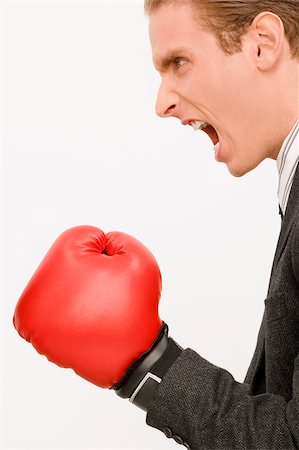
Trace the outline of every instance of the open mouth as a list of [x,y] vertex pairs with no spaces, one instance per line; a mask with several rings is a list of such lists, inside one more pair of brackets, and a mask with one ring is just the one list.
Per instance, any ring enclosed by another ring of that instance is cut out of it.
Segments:
[[212,125],[207,122],[193,121],[191,121],[190,124],[194,129],[195,131],[200,130],[204,131],[209,136],[212,141],[214,146],[219,142],[219,137],[216,130],[215,129]]
[[219,141],[219,138],[217,133],[213,126],[209,124],[208,123],[207,127],[203,128],[202,131],[204,131],[209,136],[215,146]]

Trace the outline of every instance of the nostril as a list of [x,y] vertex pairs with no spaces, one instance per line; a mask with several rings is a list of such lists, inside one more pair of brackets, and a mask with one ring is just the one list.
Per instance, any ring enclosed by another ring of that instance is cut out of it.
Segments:
[[175,105],[170,105],[172,106],[168,107],[164,114],[164,116],[168,116],[172,114],[171,110],[172,110],[177,106]]

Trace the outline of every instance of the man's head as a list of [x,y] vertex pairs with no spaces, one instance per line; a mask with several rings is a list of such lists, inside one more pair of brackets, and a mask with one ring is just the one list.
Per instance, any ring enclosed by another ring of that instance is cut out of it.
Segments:
[[226,163],[229,170],[234,176],[241,176],[253,169],[266,158],[276,159],[284,139],[299,117],[299,0],[286,1],[254,0],[235,1],[223,0],[145,0],[145,11],[150,16],[149,28],[154,64],[161,74],[161,83],[156,106],[157,114],[163,117],[177,117],[184,125],[193,120],[208,122],[211,126],[204,129],[210,136],[214,144],[220,141],[220,148],[214,157],[219,161]]

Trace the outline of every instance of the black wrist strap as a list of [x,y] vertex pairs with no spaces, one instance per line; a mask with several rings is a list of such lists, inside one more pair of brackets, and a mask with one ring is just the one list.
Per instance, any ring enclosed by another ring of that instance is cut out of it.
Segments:
[[159,359],[166,349],[168,344],[168,326],[163,322],[160,330],[158,335],[156,339],[150,348],[136,360],[134,361],[128,369],[125,375],[117,384],[111,388],[116,390],[116,394],[123,398],[128,398],[132,395],[134,391],[145,375],[157,361]]
[[131,365],[123,379],[113,387],[117,395],[123,398],[129,398],[132,403],[147,411],[152,400],[155,391],[164,375],[183,350],[173,339],[168,337],[168,326],[164,322],[157,338],[150,349]]
[[130,398],[130,402],[134,404],[147,412],[152,401],[155,392],[161,381],[163,377],[176,360],[181,354],[183,350],[172,338],[168,338],[168,345],[164,353],[156,363],[144,377],[135,390]]

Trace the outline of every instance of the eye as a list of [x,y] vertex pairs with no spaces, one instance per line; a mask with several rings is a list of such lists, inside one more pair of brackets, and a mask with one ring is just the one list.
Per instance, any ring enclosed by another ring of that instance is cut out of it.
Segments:
[[185,59],[181,57],[178,57],[174,59],[174,62],[177,67],[181,67],[185,62],[186,64],[186,60]]

